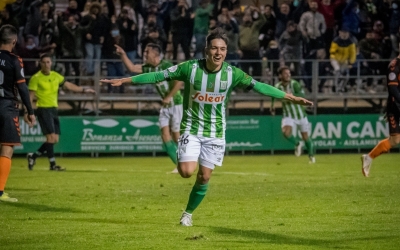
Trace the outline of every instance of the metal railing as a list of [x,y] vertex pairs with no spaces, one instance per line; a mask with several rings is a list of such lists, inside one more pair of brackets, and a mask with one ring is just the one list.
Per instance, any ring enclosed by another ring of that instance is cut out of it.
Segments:
[[[362,69],[361,61],[357,62],[353,67],[352,74],[334,74],[327,69],[327,74],[321,75],[321,64],[329,65],[329,60],[304,60],[300,61],[287,61],[285,65],[299,64],[303,68],[307,65],[309,72],[302,72],[302,74],[292,74],[292,78],[298,80],[305,86],[309,85],[310,90],[306,90],[306,97],[315,103],[312,112],[317,115],[318,107],[318,103],[330,100],[343,100],[343,106],[345,109],[347,101],[353,99],[360,100],[364,100],[370,105],[375,108],[382,108],[383,102],[387,97],[385,72],[380,72],[376,73],[378,69],[372,69],[370,74],[365,74]],[[66,80],[73,82],[78,79],[80,85],[91,86],[96,90],[96,95],[69,93],[63,95],[59,95],[59,101],[68,102],[91,102],[94,114],[99,115],[99,107],[101,102],[138,102],[138,111],[140,111],[141,103],[159,102],[160,98],[156,93],[153,87],[149,85],[141,86],[125,86],[125,93],[109,93],[108,86],[101,85],[100,79],[107,78],[119,78],[129,76],[107,76],[107,62],[121,62],[117,60],[105,60],[94,60],[95,65],[94,75],[90,76],[82,75],[78,76],[70,75],[65,77]],[[262,70],[262,75],[252,75],[258,80],[273,85],[278,81],[276,69],[280,62],[271,60],[238,60],[231,63],[240,66],[241,63],[260,63]],[[253,92],[246,93],[238,89],[235,94],[230,97],[231,107],[235,108],[237,102],[259,102],[261,111],[263,108],[263,103],[271,99]],[[53,64],[62,75],[65,70],[64,63],[79,62],[82,67],[85,63],[84,59],[79,60],[65,59],[57,59]],[[371,60],[366,62],[370,63],[388,65],[389,60]],[[24,61],[38,61],[38,59],[24,59]],[[325,82],[324,86],[321,86],[321,82]]]

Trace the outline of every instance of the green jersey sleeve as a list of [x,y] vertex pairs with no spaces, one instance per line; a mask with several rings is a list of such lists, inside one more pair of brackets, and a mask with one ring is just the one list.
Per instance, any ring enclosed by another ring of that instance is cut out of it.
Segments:
[[187,62],[183,62],[177,65],[172,66],[163,71],[164,74],[167,80],[175,80],[184,81],[188,79],[189,73],[189,68],[193,65],[193,61],[185,61]]
[[249,90],[253,89],[257,92],[263,95],[266,95],[272,97],[278,98],[282,98],[284,97],[286,93],[268,84],[265,84],[257,81],[241,70],[235,67],[233,67],[234,78],[234,82],[233,87],[240,87]]
[[188,64],[189,63],[185,62],[178,65],[175,65],[168,68],[162,71],[147,73],[142,74],[132,77],[131,80],[133,84],[154,84],[165,80],[169,81],[174,80],[178,80],[182,81],[186,80],[188,74],[187,72]]
[[293,88],[293,95],[300,97],[304,97],[305,95],[304,91],[301,85],[298,81],[294,80],[292,80]]

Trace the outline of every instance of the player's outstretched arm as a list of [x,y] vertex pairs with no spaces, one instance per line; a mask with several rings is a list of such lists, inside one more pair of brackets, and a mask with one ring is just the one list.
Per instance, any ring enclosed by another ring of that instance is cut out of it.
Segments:
[[259,82],[256,82],[253,88],[255,91],[261,94],[275,98],[288,100],[295,104],[298,104],[308,106],[312,106],[313,104],[312,102],[307,100],[307,99],[301,97],[297,97],[291,94],[287,94],[287,93],[276,88],[270,85]]
[[289,100],[290,101],[295,104],[303,105],[304,106],[313,106],[313,102],[310,101],[302,97],[295,96],[291,94],[287,94],[287,92],[283,99]]
[[122,61],[127,68],[131,73],[135,73],[139,74],[143,73],[142,66],[143,65],[138,64],[134,64],[128,57],[125,51],[120,46],[116,45],[114,45],[116,49],[116,54],[119,55]]
[[167,80],[166,77],[163,72],[152,72],[150,73],[145,73],[135,76],[127,78],[113,79],[101,79],[100,82],[104,83],[108,83],[112,85],[113,86],[119,86],[125,83],[130,83],[139,85],[150,84],[155,84],[162,81]]

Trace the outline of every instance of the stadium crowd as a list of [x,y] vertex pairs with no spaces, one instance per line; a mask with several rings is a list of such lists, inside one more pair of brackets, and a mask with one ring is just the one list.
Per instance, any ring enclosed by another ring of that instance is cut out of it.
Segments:
[[[155,43],[160,45],[164,53],[164,58],[177,62],[190,59],[203,57],[205,37],[209,31],[217,27],[223,27],[231,41],[228,48],[227,60],[244,71],[258,78],[265,74],[263,60],[274,65],[270,74],[276,74],[279,67],[285,65],[289,66],[295,79],[312,74],[311,59],[320,59],[319,68],[319,76],[332,76],[336,81],[346,75],[384,75],[388,60],[398,55],[400,38],[400,16],[398,0],[299,0],[272,1],[268,3],[257,0],[250,3],[239,0],[167,0],[160,1],[154,0],[56,0],[7,0],[0,4],[1,14],[0,25],[11,24],[19,29],[19,38],[15,53],[25,59],[38,59],[42,53],[50,53],[56,63],[58,59],[70,59],[54,65],[63,65],[62,69],[65,76],[90,76],[94,74],[94,59],[115,59],[105,61],[108,77],[118,77],[126,75],[126,71],[115,50],[114,44],[121,46],[126,52],[130,60],[139,60],[147,43]],[[28,78],[39,70],[37,62],[26,60],[25,65],[25,74]],[[311,92],[311,79],[304,77],[303,82],[306,89]],[[65,2],[66,9],[56,8],[56,3]],[[345,86],[335,85],[334,90],[345,91]],[[372,77],[365,85],[372,92]],[[324,80],[320,80],[319,89],[321,93],[324,89]],[[355,85],[357,81],[350,79],[349,86]],[[180,45],[183,56],[178,55]],[[75,77],[75,83],[79,85],[79,78]],[[84,59],[84,63],[80,64],[79,59]]]

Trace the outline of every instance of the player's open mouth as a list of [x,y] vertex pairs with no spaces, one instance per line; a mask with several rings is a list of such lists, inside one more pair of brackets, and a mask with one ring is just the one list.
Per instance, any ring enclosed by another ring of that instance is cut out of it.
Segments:
[[214,60],[217,61],[221,60],[223,58],[219,57],[214,57]]

